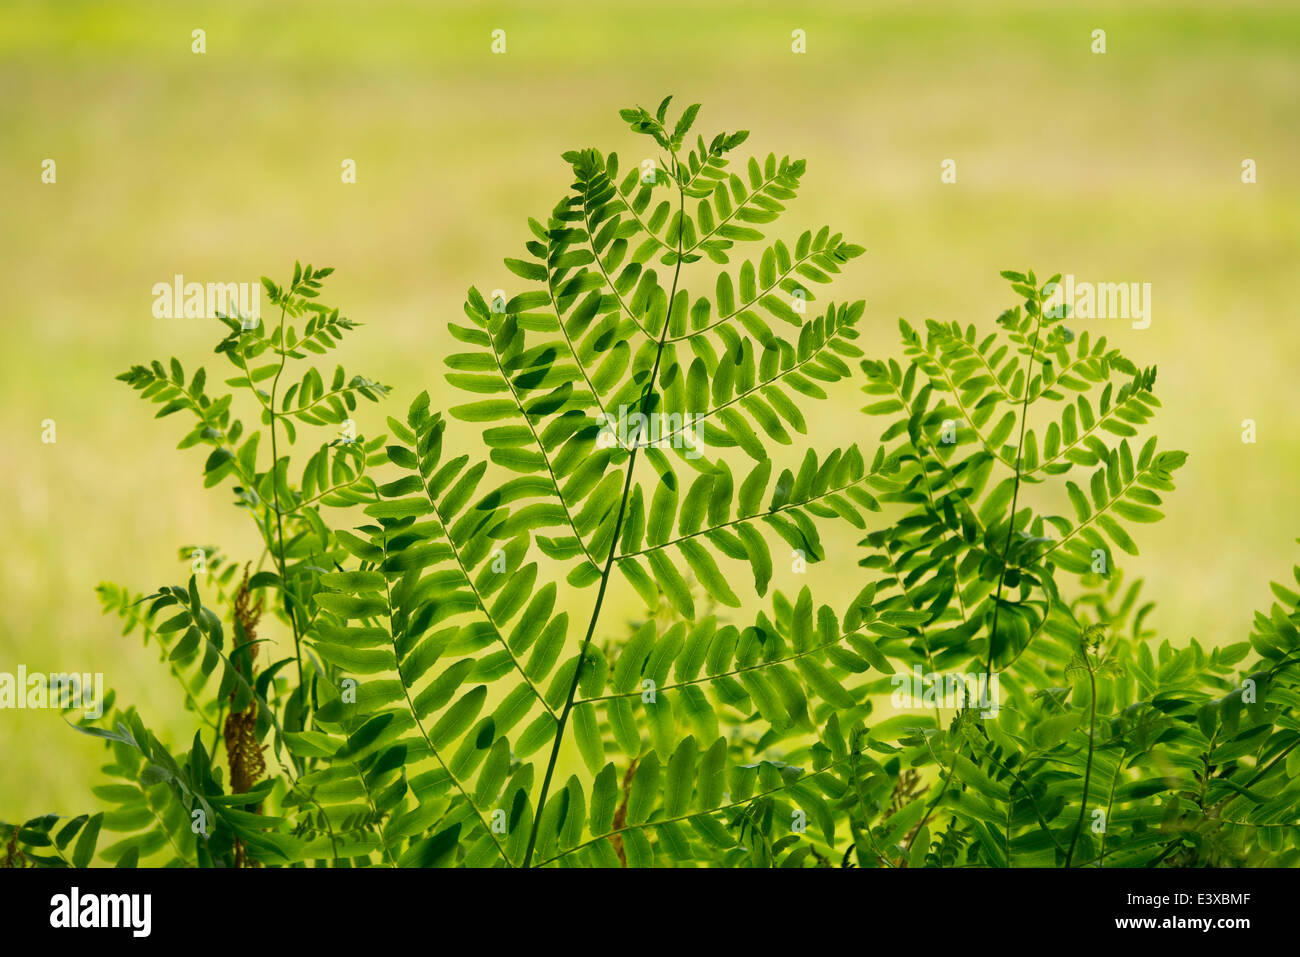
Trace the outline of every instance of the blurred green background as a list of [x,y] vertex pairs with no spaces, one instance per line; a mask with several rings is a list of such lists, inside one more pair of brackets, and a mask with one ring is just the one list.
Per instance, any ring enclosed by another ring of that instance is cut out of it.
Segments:
[[[456,402],[440,365],[466,289],[518,286],[500,260],[520,253],[527,215],[543,218],[570,182],[560,151],[597,144],[638,162],[644,149],[615,114],[624,105],[703,101],[698,130],[750,128],[749,150],[808,157],[810,173],[779,235],[828,223],[865,247],[832,295],[867,299],[864,345],[876,357],[898,355],[896,318],[990,322],[1012,299],[997,271],[1009,267],[1153,284],[1151,328],[1093,320],[1138,363],[1160,365],[1161,445],[1192,452],[1163,524],[1141,529],[1142,556],[1123,565],[1159,604],[1151,622],[1174,643],[1241,641],[1272,580],[1290,578],[1299,526],[1296,359],[1300,346],[1294,291],[1300,254],[1300,7],[1294,3],[863,3],[681,2],[637,3],[11,2],[0,4],[0,274],[3,524],[0,671],[97,671],[156,728],[189,740],[179,695],[156,656],[100,615],[92,587],[105,578],[145,592],[188,576],[176,548],[211,541],[237,557],[255,557],[253,534],[224,491],[200,488],[201,451],[175,452],[180,420],[161,421],[113,376],[133,363],[171,355],[216,369],[211,322],[153,319],[151,286],[180,272],[193,281],[285,280],[295,258],[338,268],[325,297],[367,327],[349,339],[345,365],[395,386],[387,408],[366,405],[357,427],[373,435],[423,387],[440,407]],[[103,749],[49,712],[0,712],[0,818],[85,811]],[[857,440],[871,451],[882,423],[852,414],[863,402],[854,382],[808,412],[811,443],[823,449]],[[840,535],[814,581],[818,600],[836,604],[856,591],[854,536]],[[955,159],[958,183],[940,184],[940,162]],[[339,182],[343,159],[357,161],[357,184]],[[1243,159],[1258,163],[1258,184],[1241,184]],[[1242,444],[1244,418],[1258,422],[1258,444]],[[492,30],[506,30],[507,53],[490,53]],[[57,161],[57,184],[41,183],[43,159]],[[57,443],[41,443],[42,420],[57,421]],[[807,54],[791,53],[793,29],[806,30]],[[191,53],[192,30],[206,30],[206,54]],[[1093,29],[1106,30],[1107,53],[1091,53]],[[458,424],[454,441],[472,446],[475,433]]]

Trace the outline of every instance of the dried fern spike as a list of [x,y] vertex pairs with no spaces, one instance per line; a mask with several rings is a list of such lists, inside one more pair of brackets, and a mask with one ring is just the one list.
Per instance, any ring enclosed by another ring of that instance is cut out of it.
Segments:
[[[233,794],[247,793],[265,771],[264,749],[256,732],[258,708],[255,699],[241,710],[231,709],[227,715],[223,732],[230,769],[230,787]],[[236,638],[231,657],[246,681],[253,681],[253,664],[257,654],[257,626],[262,614],[262,602],[251,603],[246,566],[243,580],[234,598],[234,621]],[[232,703],[236,693],[232,691],[231,695]]]

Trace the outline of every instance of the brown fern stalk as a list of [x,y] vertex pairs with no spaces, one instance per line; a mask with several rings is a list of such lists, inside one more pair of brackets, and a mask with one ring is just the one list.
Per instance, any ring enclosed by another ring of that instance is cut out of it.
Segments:
[[[258,711],[255,697],[241,712],[234,709],[236,690],[231,691],[231,709],[225,720],[223,732],[230,772],[231,793],[239,794],[248,792],[266,771],[264,747],[259,743],[256,730]],[[256,631],[263,609],[262,599],[252,605],[248,583],[248,566],[233,604],[236,638],[232,659],[243,678],[251,684],[253,677],[253,663],[257,654]],[[235,843],[236,866],[243,867],[247,865],[243,843],[237,837]],[[245,648],[249,650],[246,658],[238,652]]]
[[631,785],[640,759],[633,759],[623,779],[623,799],[615,813],[612,824],[613,829],[609,839],[623,867],[627,867],[626,856],[622,837],[619,832],[625,828]]

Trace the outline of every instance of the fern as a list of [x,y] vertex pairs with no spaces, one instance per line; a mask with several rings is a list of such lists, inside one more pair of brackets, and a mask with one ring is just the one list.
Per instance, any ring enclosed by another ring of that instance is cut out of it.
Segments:
[[[907,412],[882,435],[882,443],[907,436],[893,454],[904,463],[892,501],[920,505],[894,526],[866,540],[876,553],[862,563],[891,573],[884,586],[898,589],[897,603],[924,614],[929,650],[937,666],[961,665],[972,652],[983,657],[986,669],[1012,664],[1043,626],[1056,588],[1055,569],[1074,574],[1115,568],[1114,547],[1136,556],[1136,543],[1119,519],[1140,523],[1159,520],[1160,493],[1174,488],[1170,475],[1186,461],[1184,452],[1158,452],[1154,436],[1135,451],[1130,441],[1159,405],[1154,393],[1155,369],[1139,370],[1105,342],[1075,333],[1042,309],[1056,278],[1039,288],[1034,276],[1004,272],[1025,303],[998,317],[1002,332],[979,340],[975,328],[929,322],[924,337],[905,322],[901,323],[908,364],[864,362],[868,394],[882,398],[865,409],[872,414]],[[1022,488],[1064,484],[1064,501],[1043,514],[1019,506]],[[1059,478],[1091,468],[1085,493],[1074,480]],[[1101,434],[1116,436],[1109,445]]]
[[[544,224],[529,222],[535,238],[507,266],[532,285],[495,310],[472,288],[465,309],[469,324],[450,327],[470,350],[448,357],[450,383],[488,397],[450,408],[452,417],[484,426],[490,462],[519,474],[502,485],[483,486],[489,463],[443,457],[444,420],[417,399],[387,454],[408,476],[379,489],[384,500],[362,507],[378,523],[344,540],[369,577],[336,578],[344,594],[321,598],[328,613],[388,619],[394,654],[382,667],[400,672],[410,720],[466,809],[473,863],[555,861],[581,847],[592,863],[609,862],[611,842],[598,840],[611,826],[622,773],[606,754],[603,727],[635,768],[621,840],[629,862],[649,862],[659,839],[680,857],[697,841],[682,825],[723,806],[724,776],[736,757],[700,684],[710,684],[741,721],[755,709],[779,728],[792,725],[783,709],[805,697],[804,681],[820,682],[842,701],[850,698],[801,643],[797,667],[785,659],[770,620],[744,631],[693,628],[694,658],[667,678],[688,629],[640,632],[611,665],[593,642],[614,569],[652,606],[662,592],[687,623],[695,620],[695,602],[682,567],[720,604],[737,608],[741,601],[716,563],[719,557],[749,561],[762,595],[773,573],[769,543],[755,528],[760,521],[815,560],[822,554],[813,516],[836,514],[822,501],[836,495],[840,510],[858,514],[841,494],[851,489],[868,508],[876,503],[863,486],[884,460],[868,466],[857,448],[807,455],[797,477],[788,470],[773,480],[765,440],[788,444],[806,426],[789,392],[825,396],[815,382],[846,377],[862,304],[834,306],[807,323],[776,293],[795,272],[821,283],[861,250],[824,231],[799,237],[793,252],[779,239],[715,281],[719,308],[686,290],[684,272],[704,257],[728,264],[738,243],[757,243],[797,186],[803,163],[749,161],[747,182],[723,170],[745,134],[720,135],[683,153],[695,107],[668,131],[665,100],[656,113],[626,110],[623,118],[662,149],[663,177],[644,184],[635,170],[618,182],[618,157],[589,150],[567,154],[575,184]],[[758,463],[739,481],[726,461],[686,455],[679,443],[602,442],[592,414],[621,408],[670,422],[698,416],[708,446],[738,447]],[[568,564],[567,583],[596,591],[576,655],[565,657],[568,617],[555,614],[556,584],[537,589],[540,565],[523,560],[532,535],[545,558]],[[570,725],[593,784],[574,776],[552,794],[558,756]],[[462,682],[474,685],[449,705],[446,734],[430,733],[426,720]],[[482,717],[488,684],[509,674],[516,684],[495,711]],[[469,654],[492,652],[431,676],[425,670],[436,654]],[[704,742],[677,735],[677,709],[698,723]],[[697,679],[707,642],[718,642],[709,683]],[[492,834],[490,813],[509,808],[505,841]],[[531,763],[507,773],[510,753],[519,761],[538,753],[539,787]],[[633,707],[645,680],[653,682],[653,707]],[[780,338],[758,311],[796,328]],[[460,624],[421,637],[459,612]],[[670,194],[645,216],[660,189]]]
[[[318,301],[331,270],[296,265],[286,286],[264,279],[276,325],[224,316],[216,352],[234,367],[220,390],[176,360],[136,366],[120,377],[167,416],[188,416],[180,448],[205,447],[204,486],[226,486],[260,533],[261,554],[236,564],[213,546],[181,549],[195,574],[147,594],[101,585],[103,607],[159,651],[198,727],[187,751],[173,751],[131,707],[74,722],[111,748],[103,813],[6,825],[9,864],[158,863],[195,866],[650,866],[830,867],[1107,866],[1296,862],[1296,678],[1300,593],[1275,585],[1279,605],[1256,617],[1252,640],[1212,650],[1157,640],[1136,580],[1126,586],[1117,558],[1137,552],[1132,526],[1156,520],[1183,456],[1140,437],[1156,413],[1155,374],[1044,310],[1052,282],[1005,272],[1019,301],[986,337],[972,326],[902,323],[903,360],[866,360],[856,343],[863,302],[816,304],[815,293],[863,251],[826,227],[785,241],[768,235],[804,180],[803,160],[735,157],[746,132],[690,137],[698,105],[670,120],[668,101],[621,116],[659,155],[623,173],[615,153],[566,152],[573,183],[508,265],[520,287],[491,301],[471,287],[445,376],[465,399],[438,411],[424,392],[372,439],[357,434],[353,414],[389,391],[370,377],[316,367],[358,325]],[[828,521],[862,532],[862,589],[842,609],[772,588],[782,546],[813,563],[829,559],[820,534]],[[876,448],[781,453],[807,433],[806,405],[860,370],[871,414],[891,417]],[[898,676],[960,674],[960,698],[881,718],[874,712]],[[630,623],[609,621],[609,588],[624,581],[645,607]],[[482,431],[486,457],[456,451],[459,429]]]
[[[903,665],[936,672],[999,669],[1005,699],[994,718],[965,704],[945,730],[936,718],[901,717],[869,729],[876,741],[896,730],[907,767],[935,766],[939,795],[894,814],[976,837],[968,862],[983,866],[1042,866],[1260,863],[1271,852],[1293,861],[1297,832],[1248,822],[1225,826],[1220,801],[1236,808],[1264,803],[1270,823],[1297,821],[1292,798],[1268,801],[1254,787],[1277,772],[1290,741],[1291,694],[1277,686],[1265,692],[1257,675],[1233,673],[1249,649],[1242,643],[1206,653],[1197,642],[1178,652],[1164,641],[1153,657],[1151,633],[1141,626],[1150,606],[1137,607],[1137,583],[1121,595],[1115,548],[1134,556],[1138,547],[1124,524],[1154,522],[1184,453],[1158,451],[1154,437],[1133,448],[1157,407],[1154,369],[1141,370],[1104,342],[1080,335],[1043,309],[1054,281],[1004,272],[1024,302],[998,318],[1001,333],[981,338],[974,328],[928,322],[925,334],[901,324],[908,364],[865,362],[870,413],[897,416],[881,438],[901,464],[894,489],[880,499],[902,510],[896,522],[866,537],[863,566],[882,573],[875,590],[897,619],[878,643],[879,652]],[[1289,616],[1280,608],[1257,618],[1256,649],[1278,658],[1293,641],[1260,639],[1273,623],[1285,635]],[[857,808],[882,844],[899,836],[878,805]],[[881,789],[899,776],[876,765]],[[1037,508],[1020,507],[1021,492],[1032,488]],[[1246,699],[1254,700],[1244,729],[1239,718]],[[1076,578],[1072,599],[1064,575]]]

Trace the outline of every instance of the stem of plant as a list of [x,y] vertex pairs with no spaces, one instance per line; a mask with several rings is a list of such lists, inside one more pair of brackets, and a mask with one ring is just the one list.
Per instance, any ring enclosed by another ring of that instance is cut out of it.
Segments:
[[285,611],[289,619],[293,636],[298,675],[298,694],[301,706],[305,709],[306,689],[300,647],[301,639],[288,589],[286,570],[285,545],[278,479],[278,455],[275,402],[280,378],[287,361],[287,353],[284,347],[283,332],[287,303],[282,307],[277,334],[281,355],[281,363],[272,384],[269,407],[271,447],[272,454],[271,481],[277,529],[278,547],[277,562]]
[[1073,854],[1086,817],[1091,774],[1093,763],[1096,708],[1096,686],[1095,673],[1088,657],[1088,651],[1086,647],[1082,650],[1090,681],[1090,707],[1089,740],[1080,812],[1066,856],[1064,866],[1068,869],[1071,865]]
[[[529,868],[536,844],[540,825],[568,719],[573,707],[588,649],[592,640],[610,577],[626,512],[637,455],[640,446],[639,433],[630,453],[621,501],[602,574],[596,599],[579,655],[564,707],[561,713],[545,772],[522,867]],[[644,408],[647,397],[653,393],[662,355],[673,317],[673,306],[680,276],[683,250],[683,235],[679,228],[677,255],[667,313],[659,339],[652,371],[637,405],[638,413]],[[684,211],[684,192],[680,179],[680,166],[674,153],[672,157],[673,178],[679,193],[679,212]]]
[[999,577],[989,637],[989,644],[986,668],[986,674],[991,677],[993,670],[994,647],[1010,549],[1014,534],[1018,495],[1021,483],[1021,467],[1028,406],[1030,400],[1037,346],[1039,342],[1043,316],[1042,307],[1043,301],[1040,292],[1036,290],[1034,300],[1037,319],[1025,380],[1025,392],[1022,403],[1012,499],[1006,539],[1004,543],[1002,567]]

